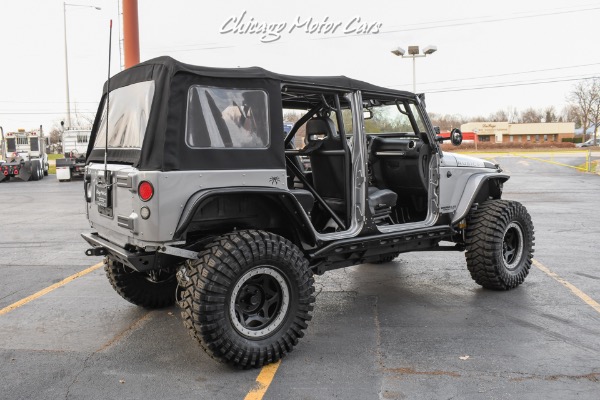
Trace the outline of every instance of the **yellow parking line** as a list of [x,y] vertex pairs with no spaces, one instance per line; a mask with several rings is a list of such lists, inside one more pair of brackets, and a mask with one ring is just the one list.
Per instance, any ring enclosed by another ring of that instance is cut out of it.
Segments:
[[519,153],[514,153],[514,155],[524,158],[547,163],[560,166],[571,168],[581,171],[583,171],[583,169],[579,167],[574,166],[558,162],[552,160],[548,160],[530,156],[521,154]]
[[555,273],[550,270],[545,266],[538,261],[534,259],[533,261],[533,265],[566,287],[574,293],[578,297],[593,308],[600,313],[600,304],[593,299],[582,291]]
[[3,315],[32,301],[58,288],[63,286],[68,283],[93,271],[103,266],[103,262],[101,262],[75,274],[68,277],[59,282],[52,285],[33,294],[4,308],[0,309],[0,315]]
[[249,392],[243,400],[261,400],[268,389],[281,363],[281,359],[275,363],[264,366],[256,379],[258,385]]

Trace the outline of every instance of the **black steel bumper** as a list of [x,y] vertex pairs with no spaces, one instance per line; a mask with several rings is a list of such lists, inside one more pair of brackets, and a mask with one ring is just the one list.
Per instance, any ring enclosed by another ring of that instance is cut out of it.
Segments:
[[129,251],[102,238],[96,233],[84,233],[80,236],[94,247],[85,251],[87,256],[95,256],[108,255],[127,266],[137,271],[142,272],[155,269],[157,264],[159,264],[157,259],[159,255],[155,252],[145,252],[141,251],[135,252]]

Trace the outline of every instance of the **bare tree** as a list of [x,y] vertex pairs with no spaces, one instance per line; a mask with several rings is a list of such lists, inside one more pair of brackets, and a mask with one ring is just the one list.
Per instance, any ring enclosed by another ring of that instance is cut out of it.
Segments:
[[509,107],[508,110],[508,122],[511,123],[518,123],[519,121],[519,112],[517,108],[515,107]]
[[587,140],[586,133],[590,125],[590,117],[594,108],[594,104],[598,101],[598,96],[600,95],[598,86],[597,79],[592,80],[586,79],[575,84],[573,90],[566,99],[575,107],[576,112],[581,124],[582,132],[582,141]]
[[525,123],[538,123],[542,122],[543,115],[540,111],[535,109],[531,107],[530,107],[521,113],[520,120],[520,122]]
[[294,123],[298,121],[302,115],[302,114],[292,111],[288,111],[283,113],[283,119],[285,122],[289,122]]
[[558,116],[557,118],[555,107],[551,105],[551,106],[546,107],[543,112],[544,114],[544,122],[548,123],[553,122],[558,122]]
[[454,128],[460,127],[464,123],[468,122],[471,119],[466,119],[462,116],[457,114],[451,115],[452,114],[447,114],[429,113],[430,119],[432,121],[432,125],[439,126],[441,131],[448,131]]
[[598,132],[598,126],[600,123],[600,79],[594,78],[592,81],[592,91],[596,94],[593,99],[589,119],[590,117],[590,121],[594,126],[594,132],[593,136],[594,140],[594,144],[596,143]]
[[61,132],[59,129],[55,128],[54,128],[50,130],[49,135],[49,140],[50,144],[54,145],[59,143],[61,138]]
[[500,109],[495,112],[491,114],[490,114],[489,118],[488,118],[490,122],[505,122],[509,120],[508,115],[506,111],[502,109]]
[[576,106],[572,104],[567,104],[563,109],[559,118],[559,122],[574,122],[576,128],[579,128],[581,125]]

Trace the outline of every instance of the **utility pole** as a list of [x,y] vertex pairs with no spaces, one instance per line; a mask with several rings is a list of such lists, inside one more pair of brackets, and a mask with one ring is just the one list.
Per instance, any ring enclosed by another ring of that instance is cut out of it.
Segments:
[[70,99],[69,81],[68,62],[67,37],[67,16],[66,12],[67,10],[67,6],[76,7],[93,8],[97,10],[101,10],[101,8],[97,6],[89,5],[72,4],[63,2],[63,18],[64,46],[65,68],[66,94],[67,121],[67,127],[69,130],[72,126],[71,122]]
[[137,0],[122,0],[123,8],[123,37],[124,47],[125,69],[140,63],[139,40],[138,7]]

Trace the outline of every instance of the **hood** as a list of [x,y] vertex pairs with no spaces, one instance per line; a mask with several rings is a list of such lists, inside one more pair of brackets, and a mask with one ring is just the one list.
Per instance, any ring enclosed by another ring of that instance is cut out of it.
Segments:
[[455,153],[451,153],[445,152],[442,159],[441,165],[447,167],[460,167],[479,168],[483,168],[498,169],[494,163],[478,158]]

